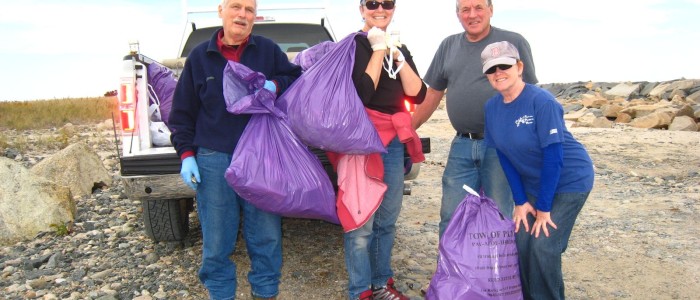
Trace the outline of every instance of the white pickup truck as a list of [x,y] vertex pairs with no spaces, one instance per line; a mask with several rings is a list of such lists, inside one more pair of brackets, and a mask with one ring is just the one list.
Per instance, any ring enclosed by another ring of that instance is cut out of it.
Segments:
[[[194,208],[194,192],[182,182],[179,174],[180,168],[180,160],[172,146],[158,146],[149,128],[152,121],[149,111],[152,101],[149,97],[150,88],[147,73],[151,64],[160,64],[170,69],[175,78],[179,75],[189,52],[198,44],[209,39],[214,32],[221,26],[215,11],[200,10],[187,13],[187,28],[183,40],[179,58],[169,59],[157,62],[140,53],[137,44],[132,44],[130,53],[124,57],[117,100],[119,112],[117,137],[121,176],[127,197],[141,201],[143,210],[143,220],[146,233],[153,241],[181,241],[187,236],[189,229],[189,214]],[[264,36],[275,41],[288,55],[291,60],[300,51],[325,41],[336,41],[324,9],[316,7],[281,7],[268,9],[260,8],[252,33]],[[337,178],[323,151],[311,149],[319,158],[334,184]],[[406,180],[414,179],[418,174],[420,166],[406,163]],[[422,139],[424,153],[430,152],[429,138]],[[404,194],[410,194],[410,182],[406,182]]]

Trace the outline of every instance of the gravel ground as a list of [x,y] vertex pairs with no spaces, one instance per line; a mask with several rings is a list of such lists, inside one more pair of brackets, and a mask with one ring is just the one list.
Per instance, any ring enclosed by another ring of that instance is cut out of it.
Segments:
[[[632,129],[620,127],[611,129],[572,128],[572,132],[588,149],[597,167],[595,187],[577,222],[563,262],[568,299],[696,299],[700,293],[700,254],[698,224],[700,201],[700,133]],[[0,248],[0,299],[205,299],[208,295],[196,277],[201,249],[200,227],[195,214],[190,215],[191,235],[181,243],[153,243],[145,235],[141,218],[141,202],[125,198],[120,183],[78,200],[78,213],[71,235],[59,237],[52,232],[42,233],[34,239]],[[420,299],[436,267],[441,177],[453,131],[443,110],[438,110],[430,121],[419,130],[419,135],[432,138],[432,153],[427,154],[418,179],[412,182],[412,194],[405,197],[399,222],[393,262],[398,288],[414,299]],[[318,220],[284,219],[284,263],[280,299],[345,299],[347,282],[342,249],[342,228]],[[105,160],[105,164],[116,174],[117,168],[109,133],[95,132],[95,127],[81,127],[80,134]],[[233,259],[238,265],[239,284],[238,299],[249,299],[249,286],[245,279],[249,265],[244,245],[240,239]],[[21,159],[28,167],[50,153],[29,149]],[[16,133],[26,137],[36,133]]]

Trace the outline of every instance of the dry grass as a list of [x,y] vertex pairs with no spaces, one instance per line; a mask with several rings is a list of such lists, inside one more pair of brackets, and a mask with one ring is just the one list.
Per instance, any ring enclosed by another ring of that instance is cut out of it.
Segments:
[[[33,148],[39,148],[47,150],[56,149],[62,149],[68,145],[74,135],[63,127],[67,123],[78,125],[96,124],[112,118],[112,113],[117,110],[116,97],[100,97],[98,98],[78,98],[51,100],[43,100],[20,102],[0,102],[0,157],[9,148],[17,149],[21,154]],[[49,128],[49,133],[35,136],[28,136],[16,133],[17,131],[30,130],[40,130]]]
[[9,129],[21,130],[57,128],[69,123],[76,125],[94,124],[112,118],[112,113],[116,111],[116,101],[115,97],[101,97],[97,98],[76,98],[52,100],[22,101],[24,102],[0,102],[0,130]]

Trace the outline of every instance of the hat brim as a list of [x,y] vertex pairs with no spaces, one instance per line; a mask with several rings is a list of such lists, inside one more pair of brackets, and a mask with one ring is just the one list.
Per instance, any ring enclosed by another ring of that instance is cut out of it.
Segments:
[[482,72],[484,73],[490,68],[496,65],[504,64],[507,65],[514,65],[518,62],[515,58],[509,57],[500,57],[487,61],[483,66]]

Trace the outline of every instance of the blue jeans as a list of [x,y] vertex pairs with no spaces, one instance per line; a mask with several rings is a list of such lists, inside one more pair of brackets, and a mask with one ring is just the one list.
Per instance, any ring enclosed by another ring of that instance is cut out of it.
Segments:
[[281,217],[259,210],[240,197],[226,182],[224,174],[231,161],[231,155],[203,148],[199,148],[196,158],[201,178],[196,192],[198,216],[202,227],[203,243],[202,264],[198,276],[208,290],[210,299],[235,299],[237,286],[236,275],[236,265],[230,258],[235,250],[241,215],[243,219],[243,234],[251,264],[251,269],[247,275],[253,295],[260,297],[272,297],[277,295],[281,276],[282,250]]
[[510,187],[501,166],[495,149],[486,147],[483,140],[474,140],[456,135],[452,142],[447,162],[442,179],[442,185],[443,193],[440,214],[441,220],[439,224],[439,236],[442,236],[455,210],[468,193],[462,187],[466,184],[477,192],[483,188],[485,195],[494,201],[505,218],[512,218],[514,204]]
[[[519,257],[519,268],[524,299],[565,299],[561,257],[566,249],[576,219],[587,199],[589,192],[582,193],[559,193],[555,194],[550,215],[553,222],[557,225],[557,229],[548,227],[550,236],[546,237],[542,231],[538,238],[526,232],[521,224],[520,230],[516,235],[516,241]],[[537,199],[533,196],[528,194],[528,201],[534,206]],[[531,229],[535,218],[528,214],[528,223]]]
[[398,218],[401,208],[403,196],[403,179],[404,173],[403,164],[404,148],[398,139],[394,139],[387,147],[388,153],[381,154],[384,166],[384,181],[388,187],[377,210],[365,225],[357,229],[344,234],[344,245],[346,268],[349,276],[348,291],[350,299],[357,299],[361,292],[368,290],[372,286],[383,286],[393,274],[391,267],[391,254],[395,237],[395,224]]

